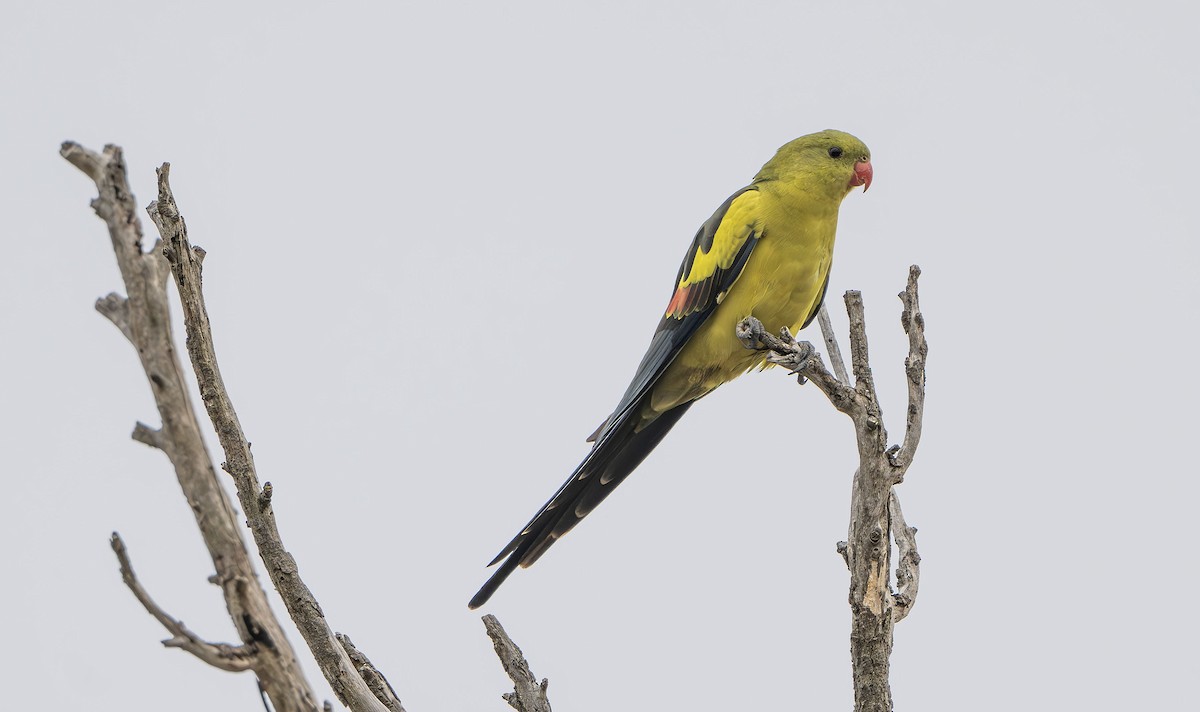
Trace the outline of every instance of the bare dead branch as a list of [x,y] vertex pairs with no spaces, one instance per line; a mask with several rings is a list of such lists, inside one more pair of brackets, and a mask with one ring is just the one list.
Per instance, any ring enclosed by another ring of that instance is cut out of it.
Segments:
[[97,308],[116,325],[135,347],[155,399],[162,425],[157,431],[145,425],[134,429],[134,439],[161,449],[171,461],[178,480],[215,567],[214,581],[222,587],[227,609],[244,648],[256,651],[247,661],[278,712],[316,712],[317,701],[259,583],[240,533],[239,519],[221,487],[204,444],[173,341],[165,282],[170,270],[159,249],[143,252],[143,235],[135,201],[128,182],[121,149],[110,144],[99,154],[67,141],[60,150],[61,155],[95,181],[99,196],[90,204],[106,224],[128,298],[113,295],[102,300]]
[[915,537],[917,531],[916,527],[909,527],[904,519],[899,499],[893,486],[890,497],[889,510],[892,537],[896,544],[899,561],[896,570],[897,591],[893,597],[894,607],[894,621],[898,622],[906,618],[915,604],[919,588],[920,570],[919,565],[921,560]]
[[547,695],[548,679],[543,679],[539,682],[533,674],[522,652],[505,631],[495,616],[489,614],[482,617],[488,635],[491,639],[496,653],[506,673],[514,684],[514,692],[502,695],[509,705],[519,712],[552,712]]
[[[338,633],[336,638],[346,652],[350,659],[377,699],[381,702],[392,712],[405,712],[401,702],[390,684],[386,679],[363,653],[356,648],[348,636]],[[269,488],[269,483],[265,486]]]
[[108,161],[104,157],[89,150],[76,143],[68,141],[63,143],[60,149],[60,155],[67,160],[95,182],[101,182]]
[[823,301],[818,311],[818,320],[830,360],[830,365],[837,379],[844,384],[852,386],[836,336],[825,304]]
[[905,290],[899,296],[903,304],[901,320],[902,326],[909,339],[909,352],[905,362],[908,390],[908,405],[905,435],[903,445],[889,452],[890,462],[898,470],[897,477],[901,481],[910,463],[921,438],[925,395],[925,365],[928,349],[924,331],[924,318],[920,310],[918,289],[919,267],[912,264]]
[[202,290],[202,262],[205,252],[190,245],[185,225],[169,185],[170,164],[164,163],[158,172],[158,197],[147,209],[162,238],[164,254],[170,264],[182,305],[186,330],[186,345],[204,404],[226,458],[221,468],[231,475],[262,560],[289,613],[338,699],[355,712],[385,712],[388,708],[375,695],[329,627],[313,594],[300,577],[296,561],[283,545],[268,497],[262,496],[251,450],[220,374]]
[[164,449],[164,445],[162,433],[160,429],[153,428],[138,420],[130,437],[136,441],[157,449]]
[[[904,305],[903,323],[911,345],[905,367],[909,385],[909,403],[904,446],[889,446],[870,365],[863,303],[860,292],[850,291],[844,295],[850,326],[851,369],[854,375],[854,387],[830,374],[810,344],[796,342],[784,328],[779,339],[766,333],[759,322],[749,318],[738,325],[736,335],[750,347],[771,349],[768,361],[786,366],[799,375],[801,384],[810,379],[840,412],[847,413],[854,425],[860,461],[853,478],[849,538],[837,546],[851,574],[849,601],[852,613],[851,648],[856,712],[890,712],[892,708],[889,674],[893,627],[914,606],[919,580],[919,555],[916,550],[915,529],[906,525],[893,486],[902,481],[920,438],[924,395],[926,344],[917,295],[918,267],[912,266],[903,299]],[[896,538],[901,560],[896,576],[900,592],[893,595],[889,581],[891,537]],[[821,321],[830,353],[839,353],[835,337],[826,317]]]
[[787,368],[791,374],[799,375],[801,384],[811,381],[828,398],[835,408],[853,417],[858,404],[853,388],[838,380],[825,366],[820,356],[809,342],[797,342],[786,327],[781,330],[781,336],[777,337],[769,333],[758,319],[748,316],[736,326],[735,335],[748,348],[770,351],[767,357],[768,362]]
[[865,323],[865,312],[860,291],[850,290],[845,293],[844,298],[849,318],[851,365],[855,379],[855,387],[866,399],[873,399],[875,392],[873,378],[869,362],[869,354]]
[[96,310],[110,320],[122,333],[131,343],[133,339],[129,323],[129,315],[128,300],[115,293],[110,293],[105,297],[96,301],[95,306]]
[[[901,319],[903,327],[910,340],[910,353],[906,360],[906,374],[909,386],[909,405],[905,442],[906,448],[911,442],[913,451],[919,441],[924,400],[924,360],[927,350],[924,334],[924,320],[920,313],[917,286],[920,268],[914,264],[910,269],[906,290],[899,295],[904,305]],[[907,617],[915,603],[919,587],[920,558],[915,537],[916,527],[908,527],[904,519],[897,493],[893,487],[890,494],[889,507],[890,531],[892,539],[897,545],[899,560],[896,571],[897,591],[893,597],[895,623]],[[835,372],[840,354],[837,339],[823,303],[819,314],[824,340],[835,363]],[[886,451],[893,467],[902,468],[898,481],[903,478],[903,472],[911,462],[911,452],[903,463],[896,456],[901,447],[893,445]],[[849,544],[842,540],[837,545],[837,550],[849,568]],[[843,365],[840,374],[846,375]]]
[[208,643],[191,631],[180,621],[171,616],[155,603],[137,579],[130,562],[125,544],[117,532],[113,532],[110,543],[118,559],[123,581],[146,610],[168,630],[172,638],[162,641],[164,646],[177,648],[187,651],[206,663],[220,669],[232,672],[241,672],[252,668],[255,655],[255,647],[247,645],[237,646],[224,643]]

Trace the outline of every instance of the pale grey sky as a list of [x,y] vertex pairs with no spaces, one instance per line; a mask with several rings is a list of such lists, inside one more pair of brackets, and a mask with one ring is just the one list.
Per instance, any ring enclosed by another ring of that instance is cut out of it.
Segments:
[[[87,207],[94,187],[55,153],[61,140],[124,145],[140,205],[152,198],[154,166],[166,160],[194,241],[207,249],[206,289],[222,366],[265,479],[274,482],[280,528],[328,615],[386,671],[409,710],[502,710],[506,681],[468,599],[487,575],[484,565],[586,454],[584,439],[617,401],[642,354],[694,229],[789,138],[833,126],[859,135],[874,151],[875,185],[845,201],[830,292],[839,324],[844,289],[864,291],[877,378],[893,437],[901,434],[904,394],[897,294],[909,263],[921,264],[930,350],[926,438],[901,493],[925,560],[919,605],[897,629],[893,682],[898,709],[1177,709],[1198,666],[1194,615],[1197,472],[1189,447],[1196,401],[1198,75],[1194,9],[1182,2],[836,3],[304,3],[9,2],[0,11],[0,208],[8,232],[0,282],[5,493],[2,686],[11,709],[259,710],[252,678],[218,672],[157,643],[166,635],[122,586],[106,537],[122,532],[143,582],[162,605],[209,639],[232,639],[208,559],[163,456],[128,439],[133,422],[157,417],[134,353],[91,303],[121,285],[102,224]],[[818,395],[776,372],[746,376],[697,405],[623,488],[531,570],[516,573],[489,606],[525,650],[559,710],[848,709],[846,573],[833,545],[845,535],[853,451],[850,424]],[[747,466],[767,454],[781,466]]]

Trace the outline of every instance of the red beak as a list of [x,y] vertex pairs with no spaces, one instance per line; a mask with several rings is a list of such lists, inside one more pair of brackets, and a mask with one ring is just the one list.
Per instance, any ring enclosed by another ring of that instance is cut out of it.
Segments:
[[864,186],[864,194],[869,188],[873,178],[873,168],[869,159],[856,162],[854,166],[854,174],[849,183],[850,187]]

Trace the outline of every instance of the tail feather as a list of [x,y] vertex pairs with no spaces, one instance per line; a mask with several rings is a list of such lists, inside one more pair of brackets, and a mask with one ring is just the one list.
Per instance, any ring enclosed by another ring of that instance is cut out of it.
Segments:
[[468,604],[469,609],[476,609],[485,604],[500,586],[516,568],[518,560],[514,557],[509,557],[501,566],[487,581],[475,595]]
[[596,485],[581,491],[575,503],[574,510],[575,520],[563,528],[566,518],[553,530],[556,537],[564,534],[603,501],[629,474],[633,472],[666,435],[693,403],[690,401],[663,414],[640,431],[636,433],[617,451],[601,473]]
[[469,607],[473,609],[483,605],[517,567],[526,568],[538,560],[553,543],[569,531],[611,493],[651,452],[690,406],[689,402],[667,411],[638,432],[634,428],[634,418],[623,418],[610,432],[604,433],[585,459],[552,497],[489,565],[502,564],[471,600]]

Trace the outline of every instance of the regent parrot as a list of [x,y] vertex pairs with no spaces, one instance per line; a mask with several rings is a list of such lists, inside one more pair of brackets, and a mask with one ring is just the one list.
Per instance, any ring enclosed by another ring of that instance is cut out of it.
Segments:
[[488,566],[504,561],[468,604],[473,609],[483,605],[517,566],[528,567],[609,495],[643,460],[695,401],[751,368],[765,366],[765,353],[745,348],[735,335],[735,325],[746,316],[756,316],[772,333],[787,325],[795,334],[815,317],[825,294],[831,264],[839,205],[855,186],[869,187],[873,174],[869,150],[858,138],[840,131],[828,130],[796,138],[779,149],[748,185],[728,198],[698,231],[684,259],[663,316],[632,381],[613,413],[592,436],[593,447],[570,477]]

